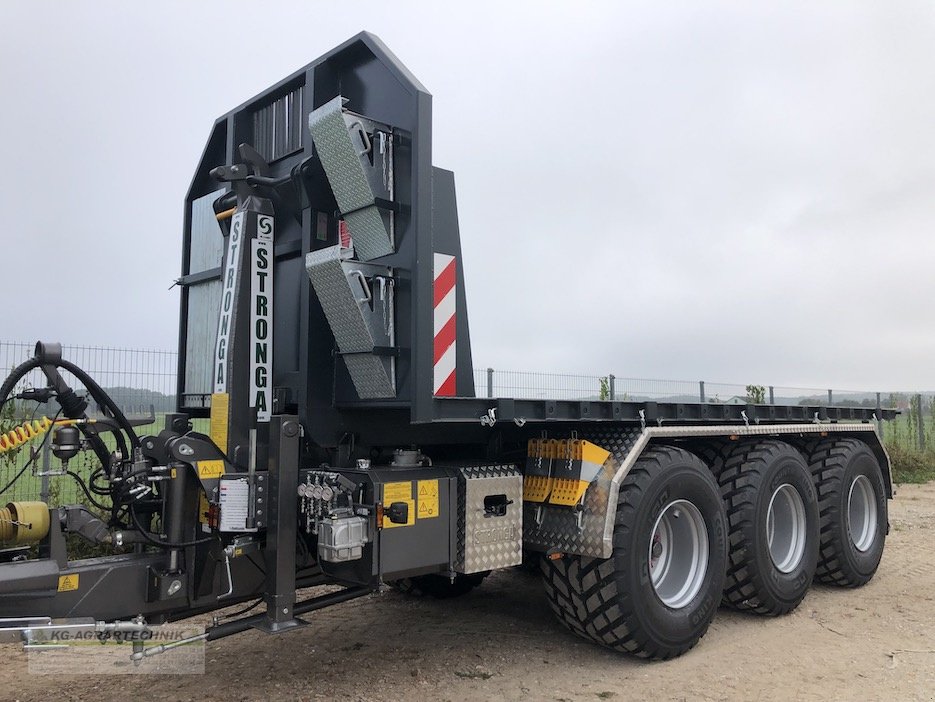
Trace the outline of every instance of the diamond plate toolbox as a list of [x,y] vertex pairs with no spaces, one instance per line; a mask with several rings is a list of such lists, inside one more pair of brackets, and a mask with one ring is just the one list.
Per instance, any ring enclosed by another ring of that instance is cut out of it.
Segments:
[[455,571],[466,574],[518,565],[522,562],[522,551],[523,485],[521,473],[512,465],[497,466],[458,467],[458,512],[457,555],[455,561]]

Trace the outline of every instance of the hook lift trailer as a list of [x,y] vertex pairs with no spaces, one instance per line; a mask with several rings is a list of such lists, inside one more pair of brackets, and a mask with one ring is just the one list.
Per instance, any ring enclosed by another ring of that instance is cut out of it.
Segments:
[[[557,619],[580,636],[639,657],[663,659],[680,655],[698,643],[721,604],[761,615],[782,615],[798,606],[814,578],[850,588],[870,581],[882,556],[892,487],[889,461],[873,424],[896,411],[853,407],[476,397],[453,174],[432,165],[431,95],[376,37],[363,32],[216,121],[187,194],[184,222],[177,407],[158,434],[142,436],[90,375],[62,357],[60,345],[45,343],[0,386],[0,403],[9,399],[25,374],[40,368],[61,408],[57,421],[45,423],[60,458],[92,450],[101,464],[84,490],[102,509],[15,501],[0,511],[0,633],[28,642],[35,633],[89,621],[97,631],[134,631],[262,598],[266,612],[211,625],[200,638],[214,640],[253,628],[276,634],[302,626],[301,615],[398,584],[404,590],[444,597],[467,593],[491,571],[535,560]],[[70,561],[64,540],[71,532],[115,554]],[[60,369],[81,381],[104,416],[89,420],[87,401],[67,385]],[[297,602],[297,590],[326,583],[342,588]],[[192,418],[210,418],[210,433],[194,432]],[[110,433],[117,449],[106,447],[101,436]],[[17,444],[36,432],[21,427]]]

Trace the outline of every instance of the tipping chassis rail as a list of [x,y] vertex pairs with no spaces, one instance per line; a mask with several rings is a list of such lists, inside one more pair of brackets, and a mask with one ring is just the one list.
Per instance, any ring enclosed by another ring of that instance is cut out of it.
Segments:
[[[128,632],[253,600],[265,602],[265,612],[211,625],[198,639],[212,640],[253,628],[275,633],[299,628],[304,614],[395,585],[407,592],[446,597],[468,592],[492,570],[532,562],[541,570],[547,598],[562,624],[597,643],[644,657],[668,658],[689,650],[704,634],[720,603],[766,616],[794,610],[815,578],[851,587],[867,583],[878,567],[887,531],[887,498],[892,496],[889,462],[875,428],[895,410],[839,407],[499,399],[474,398],[470,342],[453,175],[431,165],[431,96],[375,36],[363,32],[216,121],[187,195],[183,247],[178,407],[158,433],[143,435],[91,376],[61,356],[61,346],[45,343],[0,386],[0,402],[55,397],[61,408],[55,417],[20,427],[0,439],[0,450],[12,450],[45,434],[63,465],[81,451],[93,452],[100,466],[88,477],[63,469],[61,479],[78,479],[88,504],[50,507],[39,502],[12,502],[0,511],[0,632],[35,647],[45,634],[66,627]],[[102,556],[70,560],[69,544],[78,537],[97,546]],[[342,589],[298,602],[297,591],[326,583]],[[48,387],[20,391],[22,378],[39,368]],[[132,654],[138,660],[166,649],[139,645]],[[198,417],[211,418],[208,434],[192,429]],[[86,393],[69,388],[61,370],[75,377]]]

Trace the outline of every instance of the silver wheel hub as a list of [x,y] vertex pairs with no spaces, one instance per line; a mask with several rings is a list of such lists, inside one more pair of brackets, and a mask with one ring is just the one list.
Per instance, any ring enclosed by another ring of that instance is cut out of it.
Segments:
[[657,518],[652,530],[649,545],[649,572],[652,586],[657,596],[668,608],[679,609],[688,605],[701,589],[707,570],[709,546],[705,522],[699,509],[692,503],[686,500],[675,500],[666,505]]
[[767,541],[769,553],[775,567],[784,574],[794,570],[801,562],[805,549],[807,533],[805,507],[801,495],[791,484],[785,483],[777,488],[771,496],[767,512]]
[[859,475],[851,484],[848,496],[847,509],[847,531],[852,543],[858,551],[865,552],[870,549],[874,541],[877,529],[877,504],[871,482],[865,475]]

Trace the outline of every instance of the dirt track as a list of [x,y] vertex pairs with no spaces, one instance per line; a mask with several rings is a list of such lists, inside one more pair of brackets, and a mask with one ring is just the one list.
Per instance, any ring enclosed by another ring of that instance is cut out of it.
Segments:
[[491,576],[482,588],[459,600],[420,602],[393,592],[348,603],[309,616],[310,627],[274,638],[252,632],[208,644],[206,676],[38,676],[27,673],[25,655],[15,645],[2,646],[6,661],[0,673],[1,699],[114,701],[139,700],[405,700],[535,700],[574,701],[613,699],[693,700],[935,700],[935,484],[902,487],[890,510],[892,528],[879,573],[869,585],[854,592],[816,585],[796,612],[774,621],[721,609],[701,644],[684,657],[666,663],[646,663],[607,651],[565,632],[553,619],[535,577],[516,571]]

